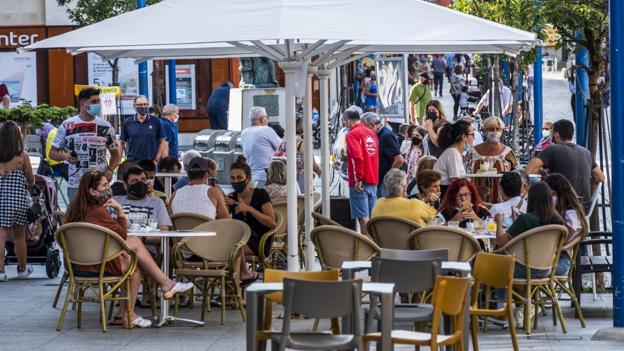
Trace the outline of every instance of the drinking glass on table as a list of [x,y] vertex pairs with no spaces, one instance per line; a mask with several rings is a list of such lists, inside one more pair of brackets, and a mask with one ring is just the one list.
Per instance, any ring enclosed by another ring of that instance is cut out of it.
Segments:
[[459,227],[459,223],[461,222],[458,221],[449,221],[447,222],[449,227],[455,227],[455,228]]
[[440,224],[440,219],[436,217],[429,219],[428,224],[430,226],[439,226]]

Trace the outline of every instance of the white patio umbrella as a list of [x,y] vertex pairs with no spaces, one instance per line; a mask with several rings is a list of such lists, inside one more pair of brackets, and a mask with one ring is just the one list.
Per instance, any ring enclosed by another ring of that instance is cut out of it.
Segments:
[[[71,53],[95,52],[106,58],[129,57],[140,60],[174,58],[209,58],[243,56],[264,56],[276,60],[285,73],[287,123],[286,128],[287,154],[295,155],[295,95],[310,85],[304,83],[305,70],[311,65],[309,72],[315,72],[321,80],[321,102],[323,206],[325,214],[329,211],[328,79],[330,70],[370,53],[460,52],[503,53],[514,55],[539,43],[534,33],[526,32],[419,0],[264,0],[167,0],[151,6],[123,14],[86,27],[38,42],[23,49],[25,51],[50,48],[67,48]],[[287,164],[288,194],[288,270],[298,270],[296,165],[295,161]],[[306,141],[306,256],[309,270],[314,254],[309,234],[311,228],[312,138],[307,136]],[[307,101],[304,135],[312,136],[311,104]]]

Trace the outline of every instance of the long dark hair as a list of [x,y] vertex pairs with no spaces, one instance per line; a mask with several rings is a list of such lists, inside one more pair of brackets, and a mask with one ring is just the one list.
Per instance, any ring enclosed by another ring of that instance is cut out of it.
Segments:
[[550,186],[551,190],[557,194],[557,203],[555,208],[560,215],[565,218],[565,212],[568,210],[573,210],[576,212],[581,224],[583,233],[584,232],[588,231],[588,226],[585,220],[585,212],[576,192],[567,178],[563,175],[559,173],[553,173],[546,177],[545,182]]
[[76,197],[69,205],[66,212],[66,221],[67,223],[83,221],[88,211],[95,205],[100,205],[99,200],[91,196],[89,189],[97,189],[101,179],[105,177],[104,173],[96,171],[88,171],[82,176]]
[[438,143],[439,147],[445,149],[456,143],[460,141],[462,137],[469,134],[471,125],[466,121],[461,120],[452,124],[448,123],[444,125],[441,129],[439,133]]
[[8,120],[0,126],[0,141],[2,145],[0,148],[0,162],[5,163],[11,161],[14,157],[19,156],[24,152],[24,145],[23,138],[19,129],[19,126],[13,121]]
[[539,217],[542,225],[553,224],[558,224],[562,225],[565,223],[561,215],[556,210],[552,202],[552,191],[548,184],[543,182],[532,184],[528,191],[527,212],[533,213]]

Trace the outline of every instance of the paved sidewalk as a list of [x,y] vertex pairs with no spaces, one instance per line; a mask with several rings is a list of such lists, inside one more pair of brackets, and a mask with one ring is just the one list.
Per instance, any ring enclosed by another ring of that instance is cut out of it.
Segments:
[[[119,327],[110,327],[107,333],[102,333],[98,321],[97,304],[85,304],[83,314],[83,329],[76,329],[76,314],[69,308],[63,331],[57,333],[55,329],[61,308],[53,309],[51,305],[59,279],[48,280],[42,266],[37,266],[31,279],[24,281],[15,280],[15,266],[6,266],[11,280],[0,284],[0,350],[26,350],[43,349],[47,351],[68,350],[112,351],[117,350],[163,350],[173,348],[181,350],[240,351],[245,349],[245,329],[238,311],[228,310],[226,326],[219,326],[219,313],[214,310],[207,314],[208,322],[205,327],[194,327],[181,323],[160,328],[126,330]],[[529,338],[519,329],[518,336],[521,350],[595,350],[606,351],[624,350],[624,344],[592,341],[591,336],[599,329],[613,325],[609,313],[612,304],[611,295],[600,295],[598,301],[593,302],[590,294],[586,294],[583,301],[588,319],[588,328],[582,329],[579,322],[572,317],[573,312],[568,302],[564,302],[568,333],[563,335],[558,327],[553,327],[550,310],[547,317],[541,317],[539,328]],[[482,350],[511,350],[511,343],[507,330],[491,327],[488,333],[479,333],[479,345]],[[191,318],[199,318],[199,309],[183,308],[181,315]],[[296,322],[297,327],[310,328],[310,321]],[[138,313],[147,317],[150,309],[137,309]],[[282,312],[277,308],[274,314],[278,315]],[[400,347],[402,351],[414,348]],[[327,324],[321,324],[322,329]]]

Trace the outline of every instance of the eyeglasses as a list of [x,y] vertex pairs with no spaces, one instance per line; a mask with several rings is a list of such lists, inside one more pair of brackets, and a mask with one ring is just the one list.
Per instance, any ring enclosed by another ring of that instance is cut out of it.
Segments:
[[542,128],[542,130],[546,130],[549,131],[552,129],[550,128]]
[[456,195],[456,198],[459,199],[467,198],[471,198],[471,193],[469,192],[467,193],[460,193]]
[[473,138],[475,134],[473,133],[469,133],[465,135],[468,136],[473,136]]

